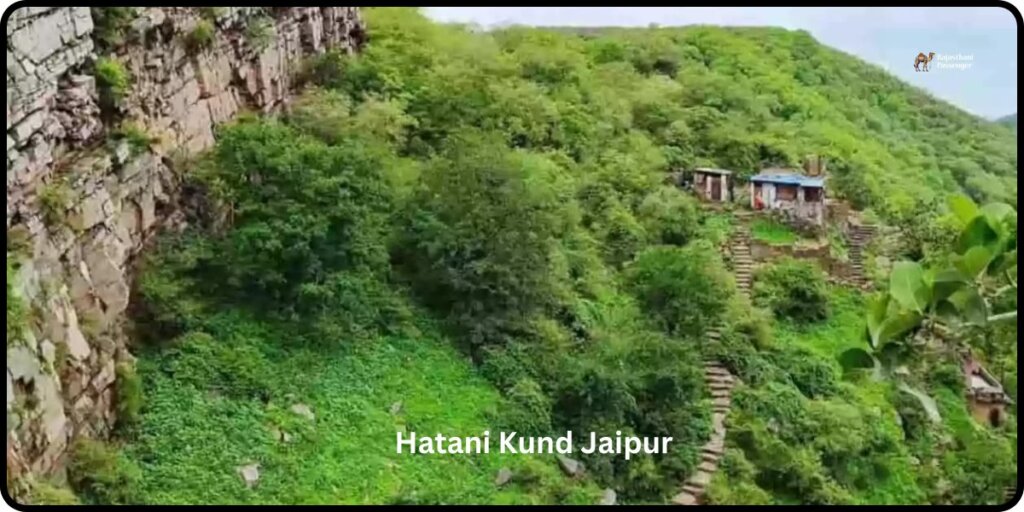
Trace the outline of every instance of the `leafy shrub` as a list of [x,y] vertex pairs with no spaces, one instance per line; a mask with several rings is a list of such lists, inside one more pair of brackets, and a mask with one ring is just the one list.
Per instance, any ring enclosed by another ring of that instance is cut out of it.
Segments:
[[117,420],[119,426],[129,426],[138,422],[139,416],[143,403],[143,397],[142,382],[133,365],[126,362],[117,363],[115,368],[116,382],[116,400]]
[[707,500],[709,504],[720,505],[770,505],[774,504],[771,494],[759,487],[754,483],[746,481],[731,482],[727,484],[718,484],[719,478],[715,478],[709,487],[707,493]]
[[345,93],[315,88],[296,99],[288,115],[288,123],[302,132],[312,135],[329,144],[334,144],[350,136],[352,131],[352,101]]
[[484,347],[481,352],[480,372],[500,389],[510,389],[522,380],[531,378],[532,374],[524,361],[529,355],[525,354],[521,344],[514,342],[504,346],[492,345]]
[[484,342],[503,343],[508,329],[524,329],[523,320],[558,302],[565,279],[565,269],[558,268],[557,245],[574,218],[571,202],[556,180],[557,168],[547,159],[508,151],[493,139],[468,134],[454,138],[442,157],[436,159],[423,175],[423,186],[416,193],[405,221],[405,239],[402,260],[409,263],[409,274],[421,295],[465,330],[474,347]]
[[212,161],[198,173],[200,181],[217,201],[232,205],[234,228],[223,237],[213,240],[207,256],[197,263],[204,276],[216,276],[217,289],[257,298],[253,303],[283,308],[286,313],[308,306],[320,309],[324,304],[301,299],[302,295],[314,295],[320,300],[338,290],[329,284],[328,276],[340,271],[382,272],[387,262],[384,232],[390,202],[379,169],[380,153],[353,141],[327,146],[276,122],[243,121],[222,131]]
[[45,222],[52,227],[57,227],[63,225],[67,219],[67,210],[71,207],[72,195],[72,190],[65,180],[58,178],[43,186],[39,189],[38,198]]
[[759,350],[766,350],[773,346],[773,337],[771,313],[762,308],[752,306],[746,299],[740,300],[735,300],[730,301],[727,312],[725,316],[727,320],[726,330],[734,333]]
[[68,477],[73,489],[80,495],[89,497],[93,501],[106,504],[134,504],[135,486],[140,482],[142,475],[140,469],[123,456],[117,449],[100,441],[80,437],[73,443],[68,470]]
[[321,339],[333,340],[344,339],[365,339],[377,334],[401,334],[411,323],[412,315],[401,294],[392,289],[375,274],[363,271],[340,271],[327,276],[322,283],[305,283],[300,289],[295,305],[298,310],[308,313],[316,318],[315,326]]
[[787,257],[771,265],[758,269],[754,277],[752,294],[755,304],[769,308],[778,317],[791,319],[800,323],[809,323],[825,319],[829,314],[827,287],[823,273],[814,264]]
[[631,212],[618,201],[610,202],[607,209],[594,217],[598,218],[590,224],[590,228],[601,241],[606,261],[614,266],[620,266],[633,259],[637,252],[647,245],[648,234],[640,223]]
[[531,379],[523,379],[512,386],[506,395],[508,402],[507,409],[502,412],[500,423],[505,431],[514,431],[526,436],[535,435],[546,435],[552,433],[551,414],[551,400],[536,382]]
[[212,244],[192,230],[179,235],[167,235],[158,237],[153,248],[143,254],[137,285],[139,301],[134,312],[134,318],[143,337],[161,339],[173,338],[198,325],[203,305],[196,295],[201,295],[194,282],[203,262],[212,256]]
[[104,115],[110,118],[117,109],[125,96],[129,92],[131,79],[128,72],[120,62],[114,58],[108,57],[99,57],[95,62],[95,74],[99,95],[99,103]]
[[248,21],[245,31],[245,36],[250,46],[260,52],[266,49],[270,43],[274,40],[275,34],[275,28],[274,21],[268,16],[262,15]]
[[683,245],[696,235],[699,224],[699,218],[696,200],[675,187],[665,185],[647,196],[639,206],[637,216],[649,236],[653,244]]
[[72,490],[66,487],[57,485],[48,481],[40,480],[36,480],[30,483],[26,499],[27,503],[34,505],[80,505],[81,503]]
[[808,398],[818,398],[834,395],[838,390],[837,370],[833,366],[831,361],[825,360],[807,350],[798,350],[789,349],[776,355],[775,364],[787,374],[795,386]]
[[269,363],[263,353],[251,343],[233,347],[229,340],[219,340],[204,332],[193,331],[173,340],[165,350],[167,355],[161,370],[181,382],[194,386],[198,389],[213,390],[228,396],[250,399],[269,400],[270,387],[264,380],[269,373]]
[[351,57],[342,51],[332,49],[320,54],[312,56],[304,63],[300,74],[301,82],[310,82],[315,85],[330,89],[336,89],[344,86],[347,75],[346,71],[351,61]]
[[734,285],[716,250],[707,241],[697,241],[682,248],[663,246],[649,248],[643,251],[626,271],[627,279],[634,293],[648,310],[655,314],[667,332],[696,336],[702,335],[706,329],[717,323],[734,291]]
[[198,53],[211,47],[214,39],[215,33],[214,27],[212,22],[206,19],[201,19],[186,37],[186,46],[191,53]]
[[157,141],[156,139],[147,134],[143,129],[136,124],[127,122],[121,124],[112,134],[113,140],[118,141],[124,140],[128,145],[133,155],[141,154],[149,149],[150,145]]
[[94,27],[92,35],[101,49],[108,50],[121,46],[125,41],[125,36],[130,27],[131,22],[137,15],[135,7],[92,7],[91,11]]
[[931,368],[928,374],[927,378],[932,387],[946,387],[958,393],[962,392],[965,387],[964,373],[961,367],[954,363],[948,363],[946,364],[938,364]]

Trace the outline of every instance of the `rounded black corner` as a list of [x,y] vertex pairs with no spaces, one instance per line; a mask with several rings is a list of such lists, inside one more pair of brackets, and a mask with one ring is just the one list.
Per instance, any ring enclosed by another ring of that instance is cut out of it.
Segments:
[[[1024,19],[1022,19],[1021,13],[1016,6],[1009,2],[1004,0],[997,0],[995,3],[995,7],[1004,9],[1010,13],[1014,18],[1016,22],[1018,29],[1024,27]],[[1019,495],[1018,498],[1019,501]]]
[[[0,487],[0,495],[2,495],[3,500],[10,508],[19,512],[25,511],[31,508],[29,505],[17,502],[11,495],[9,492],[6,480],[2,487]],[[4,12],[4,21],[6,24],[6,18],[9,12]]]
[[1022,489],[1019,484],[1014,488],[1014,493],[1010,499],[997,507],[1001,511],[1008,511],[1013,509],[1021,502],[1022,494]]

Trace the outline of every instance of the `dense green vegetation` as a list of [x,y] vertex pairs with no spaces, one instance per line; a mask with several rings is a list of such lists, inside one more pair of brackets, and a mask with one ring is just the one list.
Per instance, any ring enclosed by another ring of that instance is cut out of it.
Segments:
[[752,293],[755,305],[765,307],[773,312],[777,317],[790,319],[798,322],[807,323],[823,320],[829,316],[825,274],[814,263],[802,261],[787,257],[778,262],[761,268],[756,272]]
[[[612,488],[625,503],[664,503],[696,467],[711,424],[700,361],[709,356],[723,361],[745,384],[735,392],[726,459],[708,497],[716,503],[996,503],[1015,474],[1015,424],[995,431],[971,422],[948,359],[936,356],[915,370],[919,387],[938,397],[944,413],[939,425],[921,421],[922,410],[883,382],[842,373],[837,356],[864,343],[864,299],[856,292],[826,285],[820,270],[788,260],[755,276],[755,307],[739,296],[718,250],[732,229],[730,215],[708,213],[663,179],[671,168],[706,164],[750,175],[762,165],[795,164],[809,152],[828,156],[835,191],[893,224],[912,226],[914,246],[894,248],[939,259],[945,238],[944,210],[917,210],[917,204],[963,189],[976,198],[1016,201],[1016,143],[1007,129],[969,116],[848,56],[818,45],[804,32],[754,28],[607,29],[586,37],[562,31],[516,28],[485,34],[431,23],[412,9],[368,9],[371,43],[358,58],[328,53],[301,71],[310,88],[281,118],[244,118],[218,131],[218,144],[187,175],[203,203],[187,233],[164,236],[144,261],[138,289],[141,387],[129,374],[118,398],[128,417],[115,444],[81,444],[72,482],[84,501],[144,503],[594,503],[601,488]],[[465,436],[504,430],[541,435],[600,433],[674,437],[671,453],[630,458],[575,454],[588,468],[583,480],[565,478],[551,456],[410,457],[393,452],[396,429]],[[261,480],[247,489],[236,468],[258,462]],[[988,350],[1016,374],[1003,344]],[[722,342],[707,342],[704,330],[722,324]],[[515,475],[506,487],[493,482],[502,466]],[[313,419],[292,411],[297,404],[310,408]]]

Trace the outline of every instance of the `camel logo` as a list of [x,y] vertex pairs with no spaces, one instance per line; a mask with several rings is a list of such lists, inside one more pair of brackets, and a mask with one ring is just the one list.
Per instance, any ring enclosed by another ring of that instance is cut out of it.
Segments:
[[930,52],[926,55],[925,53],[919,53],[915,59],[914,64],[915,71],[921,71],[928,72],[933,67],[940,71],[962,71],[971,69],[974,62],[974,54],[950,53],[937,54],[936,52]]
[[923,71],[928,72],[929,70],[929,63],[933,60],[935,56],[935,52],[929,52],[927,56],[923,53],[919,53],[915,60],[914,65],[915,71],[922,71],[921,66],[923,63]]

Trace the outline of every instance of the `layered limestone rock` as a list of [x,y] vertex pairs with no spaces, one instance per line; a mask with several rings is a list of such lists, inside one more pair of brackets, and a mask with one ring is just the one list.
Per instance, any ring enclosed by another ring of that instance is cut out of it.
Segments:
[[[279,8],[136,8],[118,47],[103,52],[126,70],[130,87],[114,106],[102,105],[94,64],[98,56],[94,20],[88,7],[22,7],[11,13],[7,26],[7,205],[8,259],[16,261],[15,291],[29,307],[25,327],[7,347],[8,474],[59,472],[70,440],[76,435],[105,436],[116,421],[116,363],[132,360],[124,333],[125,312],[131,299],[131,265],[157,228],[182,225],[176,206],[181,170],[175,164],[213,144],[215,127],[243,110],[271,112],[287,101],[303,58],[331,49],[355,52],[364,40],[358,9],[343,7]],[[128,122],[151,140],[148,148],[110,137]],[[215,29],[201,49],[189,44],[190,35],[204,19]]]

